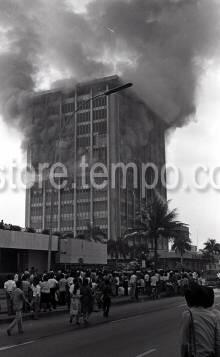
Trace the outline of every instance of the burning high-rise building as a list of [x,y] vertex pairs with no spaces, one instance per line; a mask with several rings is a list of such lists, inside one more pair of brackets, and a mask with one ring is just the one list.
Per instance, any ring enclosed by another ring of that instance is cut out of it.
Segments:
[[[58,189],[52,188],[45,174],[41,188],[38,181],[27,191],[26,202],[26,226],[30,226],[39,231],[52,227],[53,231],[66,232],[73,232],[74,236],[81,234],[90,227],[98,227],[107,234],[108,239],[117,239],[134,223],[136,212],[139,208],[143,193],[146,193],[146,199],[150,202],[152,190],[143,188],[143,182],[142,164],[153,163],[160,173],[165,163],[165,124],[149,107],[130,90],[116,93],[109,96],[101,96],[93,100],[88,100],[98,94],[122,84],[118,76],[112,76],[78,84],[75,88],[63,90],[52,90],[36,94],[33,102],[32,119],[35,132],[35,138],[29,148],[29,160],[36,169],[39,163],[48,162],[52,164],[58,161],[66,165],[68,172],[68,181],[65,187]],[[155,187],[162,197],[166,198],[166,187],[162,184],[160,175]],[[82,185],[82,171],[80,166],[82,157],[88,162],[84,185]],[[89,174],[96,164],[96,174],[103,174],[95,179],[96,185],[90,185]],[[153,174],[148,169],[145,177],[148,184],[153,181]],[[106,167],[107,177],[102,177]]]

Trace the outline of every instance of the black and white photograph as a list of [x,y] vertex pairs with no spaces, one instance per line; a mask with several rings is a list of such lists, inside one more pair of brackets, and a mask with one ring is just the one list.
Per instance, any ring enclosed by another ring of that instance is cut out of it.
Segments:
[[220,165],[220,0],[0,0],[0,356],[9,357],[220,357]]

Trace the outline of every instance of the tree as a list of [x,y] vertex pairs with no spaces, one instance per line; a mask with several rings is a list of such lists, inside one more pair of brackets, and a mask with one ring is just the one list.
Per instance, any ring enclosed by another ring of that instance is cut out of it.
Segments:
[[175,252],[180,253],[180,257],[181,265],[183,265],[183,256],[185,252],[190,250],[191,248],[191,240],[187,234],[183,231],[181,233],[181,230],[174,239],[173,241],[172,250],[177,251]]
[[87,240],[91,240],[97,242],[103,243],[107,241],[107,237],[105,233],[101,230],[99,226],[93,226],[90,224],[88,224],[87,229],[84,233]]
[[204,247],[203,252],[204,256],[211,260],[213,263],[215,260],[215,255],[220,253],[220,246],[216,241],[215,239],[210,239],[210,238],[204,243],[205,249]]
[[130,234],[124,236],[127,238],[133,234],[139,237],[141,244],[143,244],[143,239],[147,248],[148,241],[154,241],[154,261],[155,269],[157,269],[158,257],[158,239],[162,236],[169,239],[176,237],[178,233],[181,229],[186,229],[187,226],[183,223],[177,220],[178,213],[176,209],[170,210],[169,205],[170,201],[164,200],[155,190],[150,204],[143,202],[141,210],[137,216],[136,223],[136,227],[132,230],[130,230]]
[[154,259],[155,269],[157,268],[158,254],[158,240],[160,236],[169,239],[176,237],[179,231],[186,229],[187,226],[183,223],[177,220],[178,212],[177,214],[177,209],[170,210],[169,205],[170,201],[164,200],[156,191],[153,196],[152,203],[145,208],[148,213],[149,219],[149,225],[148,230],[149,238],[154,241]]
[[130,249],[127,241],[123,240],[122,236],[121,238],[120,236],[116,242],[116,244],[117,256],[121,256],[125,259],[129,254],[130,253]]
[[25,232],[32,233],[36,233],[36,230],[34,228],[30,227],[26,227],[25,230]]
[[108,255],[110,255],[113,260],[114,256],[117,260],[119,257],[123,257],[125,259],[130,253],[130,249],[128,243],[120,237],[119,236],[118,240],[109,240],[107,243],[107,249]]
[[115,240],[110,239],[107,243],[107,250],[108,256],[109,254],[112,259],[115,257],[117,258],[117,244]]

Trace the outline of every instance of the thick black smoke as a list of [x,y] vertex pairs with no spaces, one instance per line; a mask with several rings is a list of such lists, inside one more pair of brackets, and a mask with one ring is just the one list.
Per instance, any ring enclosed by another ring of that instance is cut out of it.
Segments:
[[135,92],[170,126],[180,126],[184,124],[189,116],[195,112],[196,91],[200,76],[208,60],[212,59],[218,54],[219,46],[219,2],[214,0],[103,0],[91,1],[85,13],[76,13],[65,0],[37,0],[33,1],[25,0],[0,0],[0,36],[2,47],[0,54],[0,111],[7,124],[21,128],[27,139],[34,133],[29,112],[31,94],[41,86],[42,79],[52,79],[55,72],[58,79],[71,77],[76,81],[117,73],[121,74],[125,80],[133,81]]

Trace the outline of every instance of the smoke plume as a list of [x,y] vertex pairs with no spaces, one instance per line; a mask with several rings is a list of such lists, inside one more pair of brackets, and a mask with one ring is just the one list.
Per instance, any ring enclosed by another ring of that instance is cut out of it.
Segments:
[[[2,46],[0,53],[0,111],[5,121],[10,125],[18,127],[25,135],[28,141],[33,134],[45,139],[44,127],[37,135],[29,114],[32,94],[46,83],[50,83],[54,79],[72,78],[77,81],[118,73],[126,80],[133,81],[135,92],[171,127],[182,126],[195,111],[196,105],[196,91],[200,76],[208,61],[219,55],[219,3],[215,0],[101,0],[91,1],[87,7],[87,11],[82,13],[77,12],[64,0],[37,0],[33,1],[23,0],[0,0],[0,35]],[[145,124],[141,121],[140,126]]]

